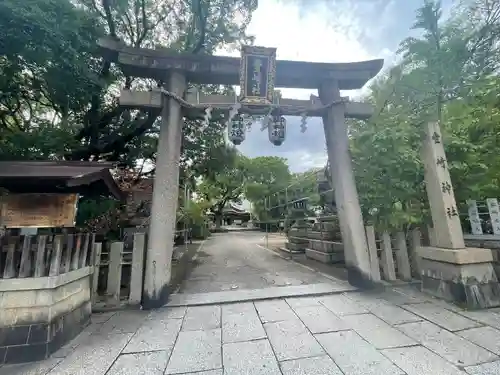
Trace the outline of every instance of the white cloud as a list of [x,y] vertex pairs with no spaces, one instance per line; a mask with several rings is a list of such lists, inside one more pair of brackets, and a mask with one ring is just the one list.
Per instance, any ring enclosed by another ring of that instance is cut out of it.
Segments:
[[[354,7],[352,2],[340,2],[334,12],[331,6],[325,6],[328,2],[317,1],[305,11],[293,1],[266,0],[260,2],[258,9],[254,12],[252,21],[249,26],[248,33],[256,37],[255,45],[277,48],[277,59],[317,62],[351,62],[382,58],[391,66],[394,62],[394,43],[386,45],[382,39],[378,45],[371,42],[372,38],[367,39],[366,35],[373,37],[388,34],[383,20],[394,19],[397,1],[392,0],[376,15],[376,7],[372,7],[373,11],[367,15],[366,8]],[[308,131],[303,134],[298,131],[300,120],[291,118],[289,122],[288,137],[283,146],[275,147],[267,139],[267,132],[260,133],[256,124],[239,149],[245,154],[252,157],[273,155],[288,158],[291,171],[300,171],[324,165],[327,159],[322,125],[320,119],[309,119],[310,125]],[[311,94],[317,95],[316,90],[282,89],[283,96],[290,98],[308,99]],[[357,90],[341,93],[355,98],[366,93],[366,85],[364,90]],[[239,56],[239,51],[232,51],[230,55]]]

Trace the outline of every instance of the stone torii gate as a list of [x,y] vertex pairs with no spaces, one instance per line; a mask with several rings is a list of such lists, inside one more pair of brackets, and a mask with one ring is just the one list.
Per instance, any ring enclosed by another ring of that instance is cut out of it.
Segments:
[[[174,54],[166,51],[128,47],[116,40],[105,39],[98,42],[104,58],[118,64],[127,76],[152,78],[166,83],[162,90],[142,92],[125,90],[121,92],[120,105],[137,108],[161,108],[162,119],[158,147],[157,165],[154,185],[143,297],[143,308],[163,307],[168,297],[168,286],[171,276],[171,262],[177,205],[180,151],[182,139],[183,115],[189,111],[202,113],[208,107],[221,111],[235,110],[235,97],[220,95],[206,96],[187,92],[187,83],[240,85],[242,93],[239,99],[240,104],[236,110],[240,113],[269,113],[269,106],[273,105],[279,116],[298,115],[322,118],[345,251],[346,264],[350,284],[361,287],[371,286],[370,261],[357,190],[353,173],[345,117],[365,119],[371,116],[372,108],[364,103],[351,102],[340,96],[340,90],[360,89],[380,71],[384,60],[377,60],[349,63],[321,63],[275,60],[275,49],[259,47],[244,47],[241,59],[229,57]],[[311,100],[280,99],[277,105],[273,87],[317,89],[320,96],[311,96]],[[250,79],[255,85],[251,88]],[[258,70],[249,71],[256,66]]]

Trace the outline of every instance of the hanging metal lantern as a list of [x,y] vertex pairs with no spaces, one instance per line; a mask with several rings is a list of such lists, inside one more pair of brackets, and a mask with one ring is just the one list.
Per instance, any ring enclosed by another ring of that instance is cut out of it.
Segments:
[[286,121],[284,117],[280,116],[273,116],[272,120],[268,127],[269,139],[274,145],[279,146],[283,143],[286,137]]
[[236,145],[240,145],[245,139],[245,132],[246,128],[245,126],[245,122],[243,118],[240,114],[236,114],[229,123],[228,132],[228,136],[231,142]]

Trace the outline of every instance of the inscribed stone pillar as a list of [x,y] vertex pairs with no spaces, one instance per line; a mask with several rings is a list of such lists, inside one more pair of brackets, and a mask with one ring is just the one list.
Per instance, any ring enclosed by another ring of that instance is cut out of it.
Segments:
[[[174,242],[179,185],[179,162],[182,139],[182,128],[183,124],[180,104],[174,99],[163,95],[162,117],[158,145],[156,168],[154,183],[146,261],[146,269],[143,296],[143,307],[147,309],[164,306],[168,297],[168,287],[171,277],[171,262]],[[170,74],[167,90],[182,97],[186,88],[186,81],[183,75],[175,71]]]
[[434,227],[433,229],[435,240],[431,246],[418,248],[418,252],[421,258],[422,289],[435,296],[458,304],[468,308],[480,308],[491,307],[500,305],[500,287],[492,265],[493,258],[491,250],[482,248],[466,248],[449,172],[440,128],[438,123],[430,123],[425,127],[422,151],[422,159],[424,163],[426,188]]
[[453,190],[440,130],[438,122],[430,122],[425,128],[424,140],[422,150],[422,157],[424,165],[426,188],[432,216],[437,247],[452,249],[461,249],[465,247],[462,229]]
[[[370,269],[369,255],[361,210],[352,167],[352,162],[349,149],[349,143],[345,118],[345,108],[343,104],[338,104],[330,107],[327,114],[323,118],[323,123],[335,195],[336,205],[343,239],[346,266],[348,270],[348,280],[353,285],[361,287],[372,287],[373,285]],[[320,99],[325,106],[333,101],[341,100],[337,81],[328,81],[319,90]]]

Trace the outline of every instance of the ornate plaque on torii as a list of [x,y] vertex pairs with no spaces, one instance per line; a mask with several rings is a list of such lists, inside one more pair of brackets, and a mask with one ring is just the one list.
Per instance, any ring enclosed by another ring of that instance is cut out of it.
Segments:
[[243,46],[241,51],[240,80],[240,95],[239,100],[241,104],[256,105],[269,105],[273,104],[274,96],[274,89],[276,69],[276,48],[270,48],[250,46]]

